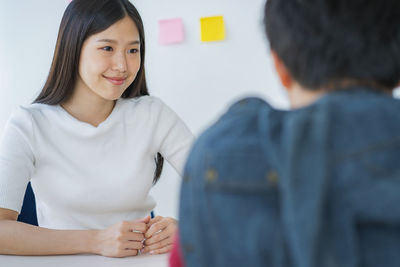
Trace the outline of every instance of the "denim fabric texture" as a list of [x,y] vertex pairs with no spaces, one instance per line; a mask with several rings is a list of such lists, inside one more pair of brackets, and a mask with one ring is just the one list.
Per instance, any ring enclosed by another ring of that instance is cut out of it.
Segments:
[[179,230],[183,255],[187,266],[204,266],[251,267],[258,266],[281,267],[291,266],[302,267],[400,267],[400,101],[373,89],[363,88],[350,88],[326,94],[310,106],[290,111],[276,110],[259,98],[247,98],[236,103],[213,125],[201,135],[193,147],[186,165],[181,189]]

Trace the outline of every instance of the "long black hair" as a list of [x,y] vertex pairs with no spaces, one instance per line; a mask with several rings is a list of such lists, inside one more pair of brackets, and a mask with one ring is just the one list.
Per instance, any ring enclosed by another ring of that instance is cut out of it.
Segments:
[[[133,20],[137,27],[140,38],[140,53],[141,59],[140,68],[134,81],[124,92],[121,97],[124,98],[131,98],[140,96],[149,95],[145,75],[145,43],[143,22],[137,9],[127,0],[73,0],[68,6],[64,13],[60,26],[54,54],[49,74],[44,86],[34,103],[39,103],[51,105],[56,105],[64,102],[71,96],[78,74],[78,69],[81,50],[84,41],[92,35],[103,31],[116,22],[128,16]],[[161,174],[164,159],[160,153],[155,156],[156,168],[153,184],[157,182]]]

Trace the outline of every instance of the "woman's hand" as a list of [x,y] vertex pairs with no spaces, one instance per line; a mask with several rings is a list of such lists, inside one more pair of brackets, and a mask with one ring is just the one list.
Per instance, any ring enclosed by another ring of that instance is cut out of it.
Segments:
[[174,218],[157,216],[148,223],[148,229],[144,235],[146,240],[144,241],[145,246],[141,253],[151,252],[149,254],[160,254],[169,252],[172,248],[172,246],[174,235],[177,229],[177,222]]
[[143,249],[144,232],[145,234],[148,228],[147,224],[150,222],[150,217],[148,216],[142,219],[133,221],[123,221],[103,230],[99,230],[95,235],[93,242],[93,247],[94,253],[110,257],[122,257],[133,256],[137,255],[139,250]]

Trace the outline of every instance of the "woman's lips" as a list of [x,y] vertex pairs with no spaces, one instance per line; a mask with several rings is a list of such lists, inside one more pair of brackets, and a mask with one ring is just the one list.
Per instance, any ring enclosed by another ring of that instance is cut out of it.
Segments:
[[125,82],[126,78],[122,77],[108,77],[104,76],[106,79],[114,85],[121,85]]

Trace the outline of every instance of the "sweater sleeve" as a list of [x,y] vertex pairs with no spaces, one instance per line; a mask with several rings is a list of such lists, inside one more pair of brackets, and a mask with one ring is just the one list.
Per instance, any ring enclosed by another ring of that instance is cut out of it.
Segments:
[[183,174],[183,168],[188,154],[192,144],[194,141],[194,136],[184,122],[178,117],[176,113],[165,104],[159,98],[154,98],[155,112],[156,116],[155,125],[155,138],[156,142],[159,146],[159,151],[163,156],[174,168],[182,177]]
[[22,206],[26,187],[34,171],[34,154],[32,148],[32,119],[30,114],[22,108],[19,108],[12,114],[5,127],[2,138],[0,142],[0,208],[4,208],[16,211],[20,213]]

